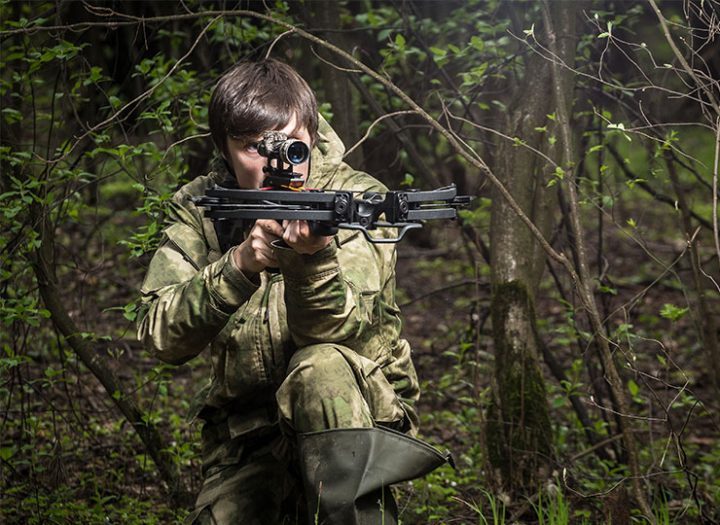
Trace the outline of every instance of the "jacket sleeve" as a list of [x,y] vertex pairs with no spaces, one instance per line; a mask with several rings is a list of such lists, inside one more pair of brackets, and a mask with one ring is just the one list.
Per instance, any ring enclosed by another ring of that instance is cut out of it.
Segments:
[[232,264],[232,249],[214,262],[208,264],[206,243],[202,233],[187,224],[177,222],[166,229],[163,243],[152,258],[142,289],[144,303],[146,311],[139,324],[138,337],[149,351],[165,362],[173,364],[181,364],[200,353],[217,335],[224,327],[230,317],[259,288]]
[[356,236],[352,241],[341,244],[338,238],[325,248],[312,255],[299,254],[287,248],[274,248],[285,282],[285,300],[289,330],[294,342],[300,347],[318,343],[342,343],[351,340],[362,340],[369,336],[368,330],[377,331],[379,327],[372,314],[386,279],[385,275],[393,266],[387,258],[392,259],[393,248],[386,245],[382,248]]
[[350,338],[364,329],[364,323],[358,308],[358,300],[351,283],[345,280],[337,258],[335,242],[313,255],[299,254],[290,249],[276,247],[275,251],[285,282],[285,302],[287,310],[287,320],[291,336],[298,347],[319,343],[337,343]]

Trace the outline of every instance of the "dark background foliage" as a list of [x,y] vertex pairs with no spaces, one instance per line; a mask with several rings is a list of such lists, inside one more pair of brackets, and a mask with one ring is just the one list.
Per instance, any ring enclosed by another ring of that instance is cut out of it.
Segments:
[[215,155],[207,128],[207,101],[216,78],[241,58],[272,56],[291,62],[317,91],[321,110],[352,150],[346,160],[392,187],[430,188],[452,183],[478,199],[456,224],[432,224],[399,245],[398,298],[423,384],[423,437],[455,452],[458,470],[441,469],[425,479],[400,486],[403,523],[710,523],[720,519],[720,446],[718,432],[720,270],[718,265],[719,5],[715,0],[674,2],[446,1],[164,2],[102,1],[2,2],[0,8],[0,519],[5,523],[174,523],[182,520],[199,485],[198,427],[185,419],[192,396],[208,378],[208,365],[202,358],[176,369],[153,360],[134,339],[138,288],[161,231],[167,202],[181,184],[208,171]]

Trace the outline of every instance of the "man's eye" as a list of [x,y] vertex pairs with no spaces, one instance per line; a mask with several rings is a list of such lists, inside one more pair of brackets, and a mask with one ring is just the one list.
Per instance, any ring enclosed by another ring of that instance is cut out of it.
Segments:
[[246,151],[254,153],[255,152],[257,152],[258,146],[259,145],[255,142],[251,143],[249,143],[245,148]]

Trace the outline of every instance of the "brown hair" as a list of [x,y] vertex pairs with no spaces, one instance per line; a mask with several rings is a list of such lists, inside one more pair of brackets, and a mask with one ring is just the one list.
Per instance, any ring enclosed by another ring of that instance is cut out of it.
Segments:
[[227,141],[228,137],[240,140],[254,138],[266,131],[284,127],[296,115],[298,127],[305,126],[313,142],[317,140],[318,118],[317,102],[314,93],[304,79],[289,65],[274,59],[266,59],[258,62],[243,61],[237,64],[220,78],[212,95],[209,107],[209,122],[211,134],[216,147],[227,157]]

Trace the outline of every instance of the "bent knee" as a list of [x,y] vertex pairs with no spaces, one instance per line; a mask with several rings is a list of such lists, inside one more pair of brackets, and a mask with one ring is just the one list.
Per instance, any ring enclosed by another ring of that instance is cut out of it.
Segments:
[[370,409],[358,383],[358,378],[347,356],[350,350],[335,344],[320,344],[305,347],[297,351],[291,360],[287,376],[276,393],[276,398],[281,417],[290,427],[299,432],[309,432],[337,428],[369,427],[373,425]]
[[299,349],[294,353],[289,363],[287,373],[289,375],[302,375],[304,380],[321,380],[326,377],[336,377],[348,374],[354,375],[352,368],[344,356],[343,351],[350,351],[339,345],[326,343],[307,346]]

